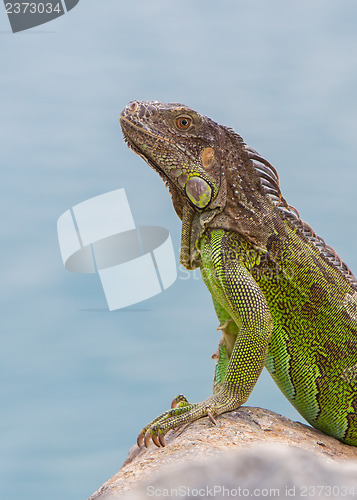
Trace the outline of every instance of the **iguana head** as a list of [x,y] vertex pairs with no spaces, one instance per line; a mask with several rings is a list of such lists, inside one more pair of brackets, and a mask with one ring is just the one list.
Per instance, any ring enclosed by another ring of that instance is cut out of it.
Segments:
[[221,182],[221,177],[219,157],[220,152],[214,149],[214,145],[219,143],[219,130],[214,122],[183,105],[174,103],[166,104],[154,101],[144,102],[131,101],[122,111],[120,119],[124,137],[129,146],[155,169],[168,185],[173,198],[174,207],[181,219],[183,208],[187,203],[191,205],[193,209],[199,212],[212,206],[217,196]]
[[186,256],[181,255],[181,261],[188,269],[199,266],[199,257],[196,247],[196,243],[206,227],[219,227],[240,232],[258,246],[262,246],[268,237],[268,220],[273,206],[262,185],[261,177],[251,157],[255,152],[247,148],[242,138],[230,129],[219,124],[184,105],[173,103],[166,104],[155,101],[142,102],[132,101],[122,110],[120,120],[125,140],[132,149],[157,171],[169,187],[174,207],[178,215],[183,221],[183,233],[182,246],[186,247]]

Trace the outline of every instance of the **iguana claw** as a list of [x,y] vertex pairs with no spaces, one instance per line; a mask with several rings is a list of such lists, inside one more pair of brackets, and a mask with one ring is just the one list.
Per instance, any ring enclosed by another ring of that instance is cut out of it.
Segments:
[[137,446],[140,447],[143,445],[144,441],[145,435],[144,431],[141,431],[137,438]]
[[150,429],[145,432],[145,429],[143,429],[138,436],[137,440],[137,444],[139,448],[140,447],[144,444],[146,448],[149,446],[151,439],[157,447],[164,447],[165,445],[164,435],[163,433],[159,431],[158,434],[153,433]]
[[154,434],[150,434],[148,431],[145,438],[145,445],[147,448],[150,441],[150,437],[151,438],[154,444],[158,447],[162,446],[161,443],[161,442],[158,436]]
[[217,422],[213,416],[211,412],[208,412],[207,416],[208,416],[211,422],[215,425],[217,425]]
[[146,432],[144,439],[144,444],[146,448],[149,446],[150,440],[152,437],[149,432]]
[[165,447],[165,441],[164,436],[163,434],[159,434],[159,441],[162,447]]

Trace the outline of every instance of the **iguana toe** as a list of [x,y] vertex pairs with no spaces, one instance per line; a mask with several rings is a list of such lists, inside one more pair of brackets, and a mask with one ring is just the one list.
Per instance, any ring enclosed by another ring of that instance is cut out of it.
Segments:
[[[196,406],[189,403],[185,396],[179,395],[174,398],[171,404],[171,409],[160,415],[150,423],[142,429],[137,438],[137,444],[140,448],[143,444],[147,448],[151,440],[157,447],[164,447],[165,443],[164,436],[168,431],[181,425],[188,422],[181,422],[180,416],[187,414]],[[187,420],[191,422],[191,419]]]
[[152,440],[157,447],[165,447],[165,441],[164,437],[169,430],[175,429],[184,425],[195,421],[207,415],[211,422],[216,425],[215,417],[227,411],[237,408],[240,404],[240,399],[236,399],[235,395],[223,390],[222,392],[212,396],[200,403],[190,404],[185,397],[181,395],[176,397],[173,401],[172,405],[178,405],[160,415],[144,428],[139,435],[137,442],[139,447],[144,444],[146,448]]

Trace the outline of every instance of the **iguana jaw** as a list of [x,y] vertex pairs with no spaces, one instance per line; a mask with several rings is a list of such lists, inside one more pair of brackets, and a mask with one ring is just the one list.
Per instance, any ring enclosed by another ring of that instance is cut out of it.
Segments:
[[166,185],[170,183],[170,179],[161,167],[158,165],[143,152],[137,144],[135,144],[127,134],[125,128],[125,119],[121,119],[121,123],[123,132],[123,137],[125,142],[131,150],[139,156],[157,172],[163,180]]
[[124,140],[130,149],[131,149],[139,156],[154,170],[158,173],[164,182],[164,183],[169,189],[172,198],[175,211],[181,220],[183,216],[183,209],[187,202],[186,198],[161,166],[156,163],[145,151],[145,144],[138,144],[139,141],[135,141],[133,137],[137,137],[138,133],[145,134],[149,134],[149,132],[139,128],[130,121],[126,119],[123,113],[126,108],[125,107],[121,114],[120,119]]
[[[210,179],[203,169],[200,156],[191,151],[182,143],[160,131],[160,127],[155,126],[155,120],[159,121],[160,117],[151,117],[152,123],[145,122],[144,115],[152,103],[140,103],[133,101],[123,109],[120,118],[124,139],[128,146],[157,172],[169,188],[175,210],[182,222],[182,232],[180,261],[183,266],[189,269],[194,269],[200,266],[200,258],[196,244],[203,233],[206,225],[224,206],[225,202],[221,195],[226,193],[222,185],[220,190]],[[205,194],[204,189],[210,193],[210,197],[201,208],[190,202],[187,189],[190,179],[193,183],[192,191],[198,190],[203,187],[203,197]],[[177,108],[177,113],[184,113],[188,108],[173,104],[167,107]],[[162,122],[164,132],[167,124]],[[209,162],[209,158],[206,153],[205,160]],[[209,154],[212,148],[206,148]],[[185,182],[181,182],[183,176]]]

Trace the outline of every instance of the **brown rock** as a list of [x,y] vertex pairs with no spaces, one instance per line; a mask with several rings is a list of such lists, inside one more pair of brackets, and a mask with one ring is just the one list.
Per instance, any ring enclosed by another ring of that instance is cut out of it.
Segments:
[[[338,497],[351,498],[357,495],[357,448],[343,444],[334,438],[328,436],[317,430],[298,422],[294,422],[270,411],[259,408],[242,407],[237,410],[217,417],[217,426],[213,425],[207,417],[166,434],[166,448],[158,448],[152,445],[148,448],[132,447],[122,468],[95,493],[88,500],[99,500],[120,498],[135,499],[153,497],[176,496],[163,494],[181,487],[179,498],[194,498],[196,490],[222,485],[232,488],[245,487],[250,496],[258,496],[253,493],[254,488],[276,488],[282,498],[289,496],[285,488],[295,488],[294,497],[310,496],[308,489],[305,496],[302,488],[315,487],[328,488],[335,487],[335,495],[329,494],[330,491],[319,490],[314,496],[334,498]],[[210,498],[213,490],[209,490],[205,496],[197,495],[201,498]],[[245,470],[248,463],[250,471],[255,471],[253,476]],[[335,462],[348,462],[348,467],[337,464]],[[218,490],[214,497],[223,499]],[[242,494],[235,496],[247,496]]]

